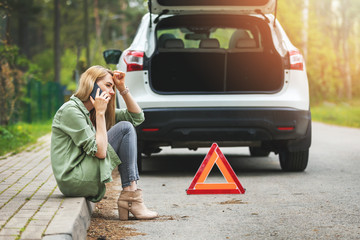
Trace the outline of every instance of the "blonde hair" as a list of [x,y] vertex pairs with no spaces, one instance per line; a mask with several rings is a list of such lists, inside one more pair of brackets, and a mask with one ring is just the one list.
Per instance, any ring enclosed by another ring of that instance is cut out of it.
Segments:
[[[113,77],[113,72],[110,70],[98,65],[88,68],[81,76],[79,82],[79,87],[74,95],[82,101],[84,102],[89,100],[90,96],[94,86],[94,83],[102,79],[109,74]],[[106,123],[106,127],[108,131],[115,123],[115,109],[116,95],[114,95],[109,102],[107,108],[105,115]],[[96,128],[96,113],[95,108],[90,111],[90,118]],[[115,86],[113,86],[114,90],[115,92]]]

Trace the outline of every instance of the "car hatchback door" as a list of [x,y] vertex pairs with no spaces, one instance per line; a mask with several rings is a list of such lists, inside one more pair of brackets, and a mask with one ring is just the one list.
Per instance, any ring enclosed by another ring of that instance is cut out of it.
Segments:
[[248,14],[259,13],[264,14],[273,13],[276,7],[276,0],[210,0],[149,0],[149,6],[152,13],[159,14],[191,14],[214,13],[235,13]]

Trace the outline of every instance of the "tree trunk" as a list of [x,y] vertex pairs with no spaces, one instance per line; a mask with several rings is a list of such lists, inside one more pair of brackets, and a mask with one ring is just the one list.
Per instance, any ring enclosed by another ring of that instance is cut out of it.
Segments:
[[[338,16],[338,14],[337,14],[339,10],[335,5],[337,1],[331,0],[329,0],[329,4],[331,12],[330,16],[326,19],[329,23],[330,21],[329,28],[331,34],[330,37],[332,41],[334,47],[334,51],[336,55],[336,65],[340,74],[341,78],[344,74],[344,70],[341,52],[341,36],[342,38],[341,29],[341,20]],[[337,88],[337,97],[341,99],[342,97],[343,99],[344,86],[339,84]],[[339,79],[339,83],[342,80],[342,79]]]
[[306,61],[308,54],[308,28],[309,10],[309,0],[304,0],[303,13],[302,11],[303,19],[303,24],[304,24],[302,33],[303,43],[303,54]]
[[55,76],[55,82],[61,83],[60,82],[61,60],[60,43],[60,1],[58,0],[54,0],[54,56]]
[[354,61],[355,68],[355,72],[357,75],[360,71],[360,65],[359,67],[360,61],[359,62],[360,56],[360,50],[359,46],[360,42],[360,34],[359,30],[360,26],[360,19],[358,19],[355,24],[355,28],[354,26],[355,32],[355,45],[354,43],[355,51],[354,50],[355,58],[355,63]]
[[98,5],[98,0],[94,0],[94,9],[95,23],[96,35],[97,41],[99,40],[101,36],[100,19]]
[[349,50],[348,41],[346,40],[344,41],[343,42],[344,61],[345,70],[344,68],[345,76],[345,82],[346,96],[348,100],[351,100],[352,98],[352,81],[350,65],[349,54]]
[[99,12],[98,4],[98,0],[94,0],[94,9],[95,25],[95,29],[96,39],[93,51],[92,51],[93,53],[91,57],[91,59],[93,59],[95,55],[96,54],[97,54],[99,50],[101,50],[102,43],[101,40],[101,28]]
[[21,10],[21,12],[18,16],[18,43],[20,51],[23,54],[27,57],[30,57],[29,44],[29,14],[30,14],[28,9],[31,9],[33,3],[32,2],[34,1],[27,1],[22,4],[24,4],[23,9],[19,9]]
[[89,34],[88,11],[88,0],[84,0],[84,45],[86,52],[86,64],[85,64],[87,67],[91,65],[90,55],[89,40]]
[[10,27],[10,21],[11,19],[7,13],[6,20],[6,29],[5,33],[6,37],[6,43],[10,45],[11,44],[12,44],[11,40]]
[[126,17],[125,12],[127,8],[127,2],[124,0],[122,0],[121,7],[122,15],[123,15],[121,23],[121,27],[122,33],[123,44],[122,48],[124,49],[127,48],[128,34],[127,35],[128,22],[126,21]]
[[349,0],[343,0],[341,5],[340,6],[341,16],[342,20],[341,29],[342,49],[343,55],[343,71],[344,75],[343,77],[344,81],[345,93],[347,99],[352,99],[352,83],[350,66],[349,49],[349,39],[350,31],[352,27],[352,20],[349,19],[352,18],[352,17],[350,13],[351,5]]

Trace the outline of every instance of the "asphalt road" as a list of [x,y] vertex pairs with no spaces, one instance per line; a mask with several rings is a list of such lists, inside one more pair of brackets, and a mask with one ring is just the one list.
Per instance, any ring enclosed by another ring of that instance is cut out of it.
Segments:
[[[157,210],[161,216],[158,221],[134,221],[128,226],[147,235],[134,237],[130,239],[360,239],[360,129],[332,126],[319,123],[313,123],[313,142],[311,147],[309,164],[305,172],[299,173],[285,173],[280,170],[278,156],[273,154],[266,158],[251,158],[247,148],[220,148],[233,168],[240,182],[246,190],[246,194],[210,195],[187,195],[185,191],[189,186],[208,149],[200,149],[196,152],[185,149],[165,149],[159,154],[153,155],[151,159],[145,158],[143,164],[144,171],[138,185],[143,189],[146,205],[150,208]],[[205,182],[226,182],[219,171],[215,167]]]

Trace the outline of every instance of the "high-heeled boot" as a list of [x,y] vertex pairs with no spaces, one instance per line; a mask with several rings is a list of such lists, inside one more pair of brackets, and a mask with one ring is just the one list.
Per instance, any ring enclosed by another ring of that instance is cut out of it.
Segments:
[[135,217],[135,218],[140,220],[151,219],[158,217],[157,213],[148,209],[147,208],[143,202],[142,191],[141,189],[137,189],[136,191],[122,191],[118,200],[118,208],[119,216],[120,220],[128,220],[129,214],[130,211]]

